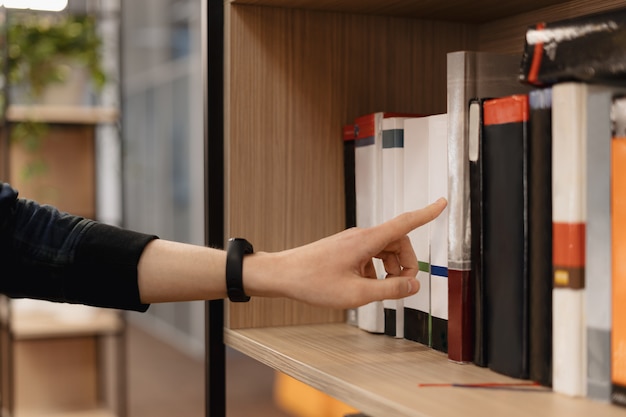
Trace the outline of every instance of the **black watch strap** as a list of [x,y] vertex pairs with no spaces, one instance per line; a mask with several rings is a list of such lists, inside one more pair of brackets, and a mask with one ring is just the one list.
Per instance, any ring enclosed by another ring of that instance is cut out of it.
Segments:
[[242,276],[243,264],[243,259],[244,255],[253,253],[253,246],[246,239],[240,238],[232,238],[228,241],[226,265],[226,283],[228,298],[233,302],[246,302],[250,300],[250,297],[245,294],[243,287],[243,280]]

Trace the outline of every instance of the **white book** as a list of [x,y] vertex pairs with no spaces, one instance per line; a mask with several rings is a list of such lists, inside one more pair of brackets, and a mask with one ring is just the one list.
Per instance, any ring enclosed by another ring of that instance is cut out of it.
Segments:
[[[383,118],[383,139],[382,162],[382,221],[387,221],[402,213],[404,208],[404,127],[405,117]],[[404,303],[402,298],[397,300],[383,300],[385,319],[385,334],[399,338],[404,338]]]
[[[447,352],[448,344],[448,220],[449,222],[447,208],[438,217],[431,222],[429,229],[430,253],[430,277],[432,334],[431,338],[433,348]],[[429,122],[428,145],[428,202],[433,202],[442,197],[448,198],[448,146],[447,127],[448,119],[447,114],[436,114],[428,117]]]
[[587,218],[586,203],[587,177],[585,133],[587,129],[586,107],[588,87],[585,83],[557,83],[553,88],[552,138],[553,142],[552,164],[553,242],[554,282],[553,297],[553,391],[573,396],[585,396],[587,368],[584,274],[585,223]]
[[[428,117],[406,119],[404,126],[404,211],[410,211],[422,208],[428,204],[429,146],[428,136],[429,128],[429,122]],[[417,277],[420,284],[419,292],[404,299],[405,321],[404,337],[411,340],[430,346],[430,264],[429,223],[409,232],[409,238],[417,257],[420,267]]]
[[[355,182],[356,204],[356,223],[358,227],[371,227],[379,223],[382,218],[381,178],[382,162],[382,127],[383,113],[379,112],[360,117],[355,120]],[[373,333],[384,333],[384,310],[382,301],[376,301],[357,308],[357,322],[360,329]],[[384,269],[380,260],[374,259],[378,279],[384,278]]]
[[555,271],[553,297],[553,386],[555,391],[572,396],[586,396],[599,400],[610,401],[611,288],[611,272],[610,162],[611,132],[610,113],[614,97],[625,92],[625,87],[606,85],[566,82],[553,86],[553,241],[553,254]]

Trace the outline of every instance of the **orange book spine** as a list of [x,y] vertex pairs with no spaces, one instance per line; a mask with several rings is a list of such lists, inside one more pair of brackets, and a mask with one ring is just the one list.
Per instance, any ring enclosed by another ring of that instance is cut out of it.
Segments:
[[626,137],[617,137],[612,140],[611,153],[612,157],[611,205],[612,219],[611,223],[612,257],[612,316],[613,320],[611,356],[612,402],[619,404],[626,405],[626,261],[626,153]]

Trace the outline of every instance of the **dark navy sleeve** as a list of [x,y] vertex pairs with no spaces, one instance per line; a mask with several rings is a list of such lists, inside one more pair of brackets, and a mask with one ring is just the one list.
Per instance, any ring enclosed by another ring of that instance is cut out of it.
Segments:
[[158,237],[131,231],[61,212],[53,207],[18,198],[17,192],[8,185],[0,182],[0,292],[12,297],[34,298],[104,307],[141,311],[147,310],[148,306],[140,301],[137,277],[137,264],[146,245]]

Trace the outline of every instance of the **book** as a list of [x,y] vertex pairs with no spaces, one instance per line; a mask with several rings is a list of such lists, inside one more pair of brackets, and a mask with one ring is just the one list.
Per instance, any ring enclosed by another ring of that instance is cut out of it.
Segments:
[[[448,217],[445,208],[443,213],[431,222],[429,229],[430,258],[431,336],[431,345],[433,349],[448,353],[448,325],[449,309],[448,298],[449,294],[448,283]],[[428,121],[428,201],[432,202],[442,197],[448,197],[448,172],[447,159],[448,155],[447,120],[447,114],[438,114],[425,117]]]
[[[382,171],[383,137],[383,119],[391,117],[409,117],[417,115],[404,113],[376,112],[357,117],[354,122],[355,140],[355,185],[356,207],[356,226],[365,228],[374,226],[383,222]],[[357,308],[357,322],[359,328],[372,333],[384,333],[385,329],[384,308],[382,301],[376,301]],[[377,258],[372,259],[377,279],[384,279],[386,274],[382,260]]]
[[552,272],[552,192],[551,181],[552,159],[552,89],[548,87],[529,92],[529,116],[530,120],[529,139],[528,185],[529,195],[528,225],[529,235],[528,249],[529,287],[529,378],[545,386],[552,386],[552,293],[553,287]]
[[[406,118],[402,117],[383,118],[382,147],[382,171],[381,175],[382,185],[382,221],[387,221],[402,213],[404,209],[404,122]],[[384,333],[389,336],[404,338],[404,303],[402,298],[397,300],[383,300],[385,322]]]
[[[468,118],[468,147],[470,194],[470,205],[471,267],[472,275],[471,286],[462,289],[470,293],[465,297],[474,304],[468,304],[474,314],[464,314],[450,312],[450,316],[457,314],[470,323],[463,323],[469,329],[475,328],[474,338],[466,337],[462,342],[474,344],[470,347],[465,347],[463,351],[474,351],[473,361],[477,366],[487,367],[486,347],[488,334],[484,325],[485,320],[483,307],[485,303],[482,275],[484,249],[482,228],[483,220],[483,184],[482,161],[482,143],[483,119],[482,112],[483,100],[476,98],[470,100]],[[459,306],[454,304],[449,306],[450,310]]]
[[585,293],[585,225],[586,221],[585,200],[586,185],[585,133],[587,129],[587,120],[585,114],[587,91],[588,85],[584,83],[557,83],[553,86],[552,185],[553,253],[553,370],[552,385],[555,392],[573,396],[586,396],[586,370]]
[[529,355],[528,316],[528,229],[527,225],[528,209],[527,171],[528,161],[528,136],[527,132],[529,113],[527,94],[518,94],[484,101],[483,107],[482,165],[483,171],[483,244],[484,252],[483,273],[485,296],[485,314],[488,334],[487,359],[488,367],[493,371],[516,378],[527,378]]
[[472,287],[471,263],[470,208],[469,165],[468,156],[468,109],[470,99],[497,97],[529,91],[529,87],[519,82],[520,57],[516,54],[509,54],[469,51],[455,51],[447,54],[447,77],[448,157],[449,180],[448,189],[448,215],[449,219],[448,240],[448,287],[449,291],[448,342],[448,355],[450,360],[458,362],[470,362],[474,360],[473,342],[475,330],[472,326],[473,320],[466,318],[474,314],[473,301],[469,298],[467,289]]
[[[427,117],[421,117],[404,120],[404,211],[411,211],[425,207],[428,203],[428,189],[429,161],[429,121]],[[420,284],[420,290],[415,294],[404,299],[404,338],[431,347],[430,333],[430,258],[429,229],[432,224],[428,223],[408,233],[409,238],[418,259],[419,267],[417,278]]]
[[356,227],[356,202],[355,179],[355,131],[354,124],[348,124],[343,126],[342,131],[342,135],[344,151],[344,182],[345,204],[345,224],[346,228]]
[[[365,228],[380,224],[382,218],[381,211],[382,206],[381,189],[382,141],[382,128],[383,112],[378,112],[359,117],[355,121],[355,183],[356,205],[356,226]],[[357,308],[357,322],[360,329],[373,333],[384,333],[384,309],[381,301],[376,301]],[[384,279],[384,270],[379,259],[373,259],[378,279]]]
[[[356,137],[354,124],[347,124],[342,127],[343,152],[344,160],[344,182],[345,204],[345,225],[346,229],[356,226],[356,200],[355,177],[355,141]],[[346,316],[346,323],[353,326],[358,326],[358,320],[357,316],[358,308],[347,309]]]
[[626,406],[626,264],[624,260],[626,256],[626,197],[624,193],[626,186],[626,99],[621,97],[616,99],[613,107],[612,118],[614,122],[613,131],[613,138],[611,142],[611,211],[612,215],[611,220],[612,296],[612,310],[611,314],[613,322],[611,348],[611,401],[616,404]]
[[540,22],[528,28],[526,32],[524,50],[522,57],[520,71],[520,80],[529,84],[543,86],[569,81],[594,81],[605,80],[622,81],[626,73],[626,9],[617,9],[548,23]]
[[585,155],[587,167],[586,172],[586,211],[587,217],[585,239],[585,302],[588,307],[585,311],[587,352],[586,396],[601,401],[609,402],[611,394],[611,269],[611,185],[609,179],[611,175],[611,157],[612,127],[610,122],[614,96],[626,93],[626,88],[615,85],[598,83],[586,86],[587,93],[585,115],[587,122]]

